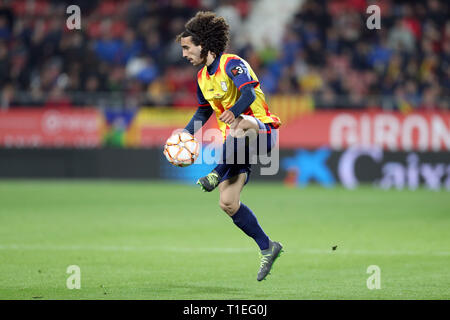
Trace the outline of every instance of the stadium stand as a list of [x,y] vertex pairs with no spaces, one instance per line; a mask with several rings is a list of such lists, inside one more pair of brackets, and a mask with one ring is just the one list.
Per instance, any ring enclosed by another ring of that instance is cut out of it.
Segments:
[[[173,40],[188,18],[199,10],[214,10],[232,21],[233,40],[229,50],[246,58],[260,77],[263,89],[267,95],[299,95],[313,97],[315,108],[331,109],[342,108],[381,108],[385,110],[448,110],[450,91],[450,34],[449,3],[444,0],[414,1],[400,1],[380,0],[375,3],[381,7],[382,23],[380,31],[366,29],[366,8],[372,1],[359,0],[297,1],[297,9],[291,11],[290,16],[283,16],[284,24],[279,46],[269,40],[256,47],[253,42],[251,25],[256,29],[255,21],[268,18],[254,16],[265,1],[238,0],[230,1],[200,0],[171,0],[161,1],[125,0],[85,1],[16,0],[0,2],[0,108],[5,109],[22,106],[50,107],[91,106],[134,109],[144,106],[172,106],[179,107],[196,105],[194,69],[182,60],[179,47]],[[82,14],[80,31],[68,30],[65,23],[68,16],[66,9],[69,4],[79,4]]]

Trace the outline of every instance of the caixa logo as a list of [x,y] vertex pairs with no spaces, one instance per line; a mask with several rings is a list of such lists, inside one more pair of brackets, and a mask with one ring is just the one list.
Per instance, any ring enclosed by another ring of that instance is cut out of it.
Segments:
[[413,190],[417,188],[422,184],[427,188],[434,190],[445,189],[450,190],[450,157],[449,153],[416,153],[412,152],[408,153],[384,153],[381,148],[363,148],[353,147],[343,152],[338,162],[337,174],[341,183],[348,188],[354,188],[360,184],[355,170],[356,162],[362,157],[369,157],[374,165],[366,164],[365,171],[379,171],[373,174],[379,178],[371,182],[382,188],[387,189],[393,188],[400,189],[407,188]]
[[327,165],[327,161],[332,153],[330,149],[324,147],[319,149],[311,151],[302,149],[296,151],[293,157],[287,157],[282,160],[282,167],[290,174],[296,175],[296,183],[300,186],[304,186],[308,185],[310,181],[315,181],[323,186],[330,187],[334,186],[336,182],[331,170]]
[[298,149],[292,157],[285,157],[282,161],[283,169],[287,171],[286,183],[293,184],[293,178],[298,186],[307,186],[312,180],[323,186],[332,187],[339,181],[344,187],[351,189],[361,184],[371,184],[386,189],[394,188],[399,189],[407,188],[413,190],[421,186],[433,190],[445,189],[450,190],[450,152],[385,152],[379,147],[351,147],[342,152],[334,152],[325,147],[315,150]]

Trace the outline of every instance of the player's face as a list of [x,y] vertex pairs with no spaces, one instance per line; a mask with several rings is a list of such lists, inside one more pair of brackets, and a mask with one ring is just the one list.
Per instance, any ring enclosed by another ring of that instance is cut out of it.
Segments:
[[182,45],[182,50],[183,58],[185,58],[191,63],[195,66],[202,64],[205,60],[200,57],[201,50],[201,46],[197,46],[191,41],[192,37],[188,36],[190,37],[182,37],[180,41],[181,47]]

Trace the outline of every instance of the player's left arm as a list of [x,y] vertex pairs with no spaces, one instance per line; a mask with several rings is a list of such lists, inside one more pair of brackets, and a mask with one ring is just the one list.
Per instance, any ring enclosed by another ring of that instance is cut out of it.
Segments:
[[256,96],[254,89],[255,86],[259,84],[259,82],[252,78],[246,66],[242,60],[238,59],[231,59],[226,66],[226,72],[241,93],[241,95],[232,108],[224,112],[219,119],[224,122],[230,124],[241,114],[246,111],[255,100]]

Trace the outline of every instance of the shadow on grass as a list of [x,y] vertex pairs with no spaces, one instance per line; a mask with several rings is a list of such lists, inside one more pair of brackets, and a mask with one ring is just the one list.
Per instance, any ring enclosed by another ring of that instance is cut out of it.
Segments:
[[[180,284],[178,285],[168,285],[167,287],[168,291],[176,292],[177,295],[181,294],[190,296],[194,299],[198,296],[207,296],[213,298],[215,298],[210,295],[218,295],[217,299],[225,298],[224,295],[227,298],[244,299],[250,299],[248,291],[243,288],[239,287],[235,288],[230,287],[218,286],[211,285],[211,286],[206,285],[184,284]],[[258,294],[258,298],[270,298],[270,294],[265,295],[263,294]],[[199,297],[200,299],[203,297]]]

